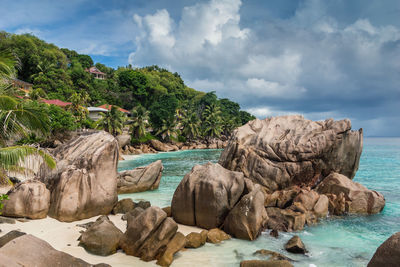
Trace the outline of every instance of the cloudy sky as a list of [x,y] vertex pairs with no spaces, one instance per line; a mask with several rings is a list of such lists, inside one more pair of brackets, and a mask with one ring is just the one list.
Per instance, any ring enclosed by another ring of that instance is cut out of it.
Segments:
[[0,30],[16,33],[32,33],[49,42],[91,55],[95,60],[114,67],[128,65],[143,66],[156,64],[180,73],[187,85],[202,91],[216,91],[219,97],[227,97],[240,103],[241,107],[259,117],[299,113],[310,119],[341,118],[351,118],[354,128],[363,128],[366,136],[400,136],[400,0],[394,0],[228,0],[207,0],[203,1],[185,0],[137,0],[91,1],[81,0],[59,1],[0,0]]

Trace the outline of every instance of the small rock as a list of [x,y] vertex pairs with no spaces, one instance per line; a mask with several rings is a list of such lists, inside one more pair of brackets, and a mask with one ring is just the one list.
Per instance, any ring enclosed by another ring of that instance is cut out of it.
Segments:
[[217,228],[216,228],[209,230],[207,234],[207,242],[210,243],[216,244],[221,242],[225,240],[227,240],[231,238],[231,236],[227,234],[223,231]]
[[274,229],[270,231],[270,236],[272,236],[276,238],[278,238],[279,235],[278,230]]
[[208,232],[207,230],[204,230],[200,233],[192,232],[186,236],[186,243],[185,247],[188,248],[197,248],[204,245],[205,244],[207,240],[207,236]]
[[136,205],[130,198],[126,198],[119,201],[117,203],[114,207],[112,211],[112,214],[116,214],[120,213],[124,214],[134,209]]
[[285,248],[288,252],[299,254],[305,254],[307,251],[304,244],[301,240],[299,236],[295,235],[297,236],[294,236],[286,243]]
[[24,218],[19,218],[16,220],[23,223],[28,222],[31,220]]
[[167,217],[171,217],[171,207],[169,206],[167,207],[162,208],[163,211],[167,213]]
[[0,224],[4,223],[11,224],[15,224],[16,222],[16,220],[15,219],[6,217],[0,216]]
[[144,210],[150,207],[151,207],[151,203],[148,201],[141,201],[138,203],[136,203],[136,207],[139,207],[143,209]]

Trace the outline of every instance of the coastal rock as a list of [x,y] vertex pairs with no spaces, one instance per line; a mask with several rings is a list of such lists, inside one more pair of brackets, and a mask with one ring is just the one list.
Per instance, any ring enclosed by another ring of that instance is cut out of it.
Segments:
[[246,261],[241,261],[240,266],[241,267],[293,267],[293,266],[289,261],[285,260],[244,260]]
[[127,134],[122,134],[124,135],[118,135],[116,138],[119,147],[122,148],[130,144],[131,138],[131,136]]
[[[364,186],[358,183],[354,182],[345,176],[337,173],[332,173],[324,179],[318,186],[316,190],[321,194],[333,194],[339,198],[343,194],[345,201],[345,211],[348,213],[366,214],[370,214],[379,213],[383,209],[385,204],[385,200],[383,196],[379,193],[368,189]],[[337,202],[336,206],[343,205],[343,201],[340,202],[336,201]]]
[[72,221],[84,219],[103,214],[109,214],[117,201],[117,178],[118,144],[115,138],[111,135],[103,131],[101,131],[80,136],[56,148],[53,153],[57,161],[57,168],[54,170],[49,170],[42,166],[40,178],[51,192],[51,197],[49,215],[61,221]]
[[368,262],[368,267],[372,267],[395,266],[399,266],[400,260],[400,232],[398,232],[394,234],[383,243],[379,246],[369,263]]
[[231,238],[231,236],[227,234],[223,231],[217,228],[216,228],[209,230],[207,233],[207,238],[206,242],[210,243],[217,244],[225,240],[227,240]]
[[170,206],[162,208],[162,209],[165,213],[166,211],[167,217],[171,217],[172,215],[171,211],[171,207]]
[[306,222],[306,218],[304,213],[294,211],[290,209],[282,209],[274,207],[270,207],[266,208],[269,219],[267,225],[269,229],[274,229],[280,231],[286,231],[284,232],[302,230]]
[[19,184],[8,193],[8,200],[3,200],[4,206],[1,213],[5,216],[16,217],[25,217],[33,219],[39,219],[47,217],[49,209],[50,203],[50,192],[42,182],[32,180],[28,180]]
[[136,256],[146,261],[150,261],[160,257],[164,251],[167,245],[177,232],[178,227],[172,218],[167,217],[167,214],[158,207],[151,207],[141,212],[137,216],[128,217],[127,229],[120,241],[120,247],[124,250],[126,254]]
[[270,250],[260,249],[262,250],[258,250],[252,254],[258,256],[256,255],[264,256],[268,257],[268,260],[284,260],[291,261],[293,260],[279,253]]
[[155,139],[151,139],[153,140],[150,140],[150,144],[156,151],[165,152],[173,151],[175,149],[170,146],[161,142],[161,141]]
[[268,219],[268,216],[264,206],[264,200],[265,198],[260,186],[256,185],[254,189],[249,193],[242,197],[241,199],[229,213],[225,220],[224,225],[224,231],[228,233],[234,237],[242,239],[253,240],[257,238],[261,233]]
[[307,253],[307,251],[304,244],[301,240],[299,236],[295,235],[297,236],[294,236],[286,243],[285,248],[288,252],[299,254],[303,254]]
[[26,234],[26,233],[15,230],[13,230],[0,237],[0,248],[2,247],[9,242],[14,239]]
[[309,211],[311,211],[317,202],[319,198],[319,194],[316,192],[312,190],[310,190],[302,189],[300,193],[295,197],[293,201],[301,203],[304,208]]
[[133,210],[126,213],[120,218],[123,220],[124,220],[128,221],[133,219],[139,215],[140,213],[144,211],[144,209],[140,207],[135,207]]
[[327,196],[323,194],[322,193],[319,198],[315,205],[314,204],[313,210],[317,217],[325,217],[328,215],[329,205],[329,200]]
[[157,260],[156,264],[160,265],[161,266],[170,266],[173,260],[174,254],[181,250],[181,249],[185,247],[186,241],[185,237],[182,233],[178,232],[177,232],[170,242],[167,245],[165,251],[161,257]]
[[109,219],[107,216],[101,216],[98,220],[91,225],[81,236],[79,245],[85,248],[89,252],[98,255],[105,256],[113,254],[117,251],[119,245],[119,241],[123,234]]
[[206,243],[208,231],[207,230],[203,230],[203,231],[199,233],[195,232],[189,233],[186,237],[186,243],[185,247],[188,248],[197,248],[202,246]]
[[112,211],[112,214],[117,214],[121,213],[124,214],[133,210],[136,206],[136,205],[131,198],[127,198],[125,199],[119,200],[114,207]]
[[175,191],[172,201],[171,209],[172,215],[176,222],[188,225],[196,225],[202,228],[209,229],[219,227],[224,221],[226,216],[238,201],[244,190],[244,178],[242,173],[230,171],[217,164],[208,163],[204,165],[197,165],[192,168],[191,172],[185,175]]
[[152,163],[144,167],[139,167],[132,170],[123,171],[118,173],[118,185],[117,183],[118,190],[118,194],[130,193],[141,192],[149,190],[153,190],[158,188],[162,176],[163,166],[161,160]]
[[13,267],[22,266],[49,267],[47,266],[65,266],[84,267],[101,266],[103,267],[110,266],[105,264],[93,265],[86,262],[78,258],[76,258],[66,253],[56,250],[48,243],[32,235],[26,234],[12,240],[0,248],[0,262],[1,266]]
[[353,178],[358,168],[363,142],[362,130],[356,131],[351,131],[351,124],[348,119],[337,121],[330,119],[317,122],[305,119],[299,115],[291,115],[268,118],[264,120],[256,119],[235,130],[228,145],[222,153],[219,162],[224,167],[231,170],[243,172],[246,177],[262,185],[272,191],[286,188],[292,185],[300,185],[313,186],[317,184],[320,178],[325,177],[334,171]]

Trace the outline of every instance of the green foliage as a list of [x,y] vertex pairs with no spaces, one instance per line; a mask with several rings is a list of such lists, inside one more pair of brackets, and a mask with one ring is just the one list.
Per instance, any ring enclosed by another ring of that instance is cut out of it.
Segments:
[[118,109],[116,106],[112,106],[110,111],[105,113],[101,114],[102,118],[97,122],[97,124],[96,128],[105,130],[106,131],[115,136],[122,133],[123,127],[124,127],[124,123],[126,120],[126,115],[120,111]]
[[0,214],[2,214],[1,211],[3,208],[4,207],[3,200],[7,200],[8,199],[8,195],[4,194],[1,194],[0,197]]
[[142,106],[137,106],[137,107],[133,109],[131,113],[132,115],[131,134],[133,138],[139,139],[147,134],[147,127],[149,127],[149,111],[148,111]]
[[145,135],[139,138],[132,137],[131,140],[131,144],[138,144],[145,143],[151,140],[156,139],[157,139],[156,137],[149,133],[146,133]]
[[159,101],[155,102],[150,108],[150,120],[153,127],[157,130],[161,129],[163,125],[167,124],[165,123],[170,123],[174,121],[175,112],[178,107],[179,103],[177,99],[174,95],[168,94],[160,97]]
[[46,108],[48,115],[50,119],[50,125],[51,133],[54,135],[58,133],[62,133],[67,131],[71,131],[76,129],[78,125],[75,123],[75,119],[73,115],[69,112],[66,111],[60,107],[53,105],[48,105]]

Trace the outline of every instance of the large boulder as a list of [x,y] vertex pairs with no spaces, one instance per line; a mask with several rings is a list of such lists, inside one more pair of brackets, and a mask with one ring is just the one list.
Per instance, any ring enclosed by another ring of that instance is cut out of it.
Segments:
[[178,186],[173,196],[171,208],[172,215],[176,222],[188,225],[196,225],[202,228],[208,229],[217,228],[221,226],[229,212],[239,200],[244,190],[244,178],[242,173],[227,170],[218,164],[208,163],[204,165],[197,165],[192,168],[191,172],[184,177]]
[[167,217],[166,213],[157,207],[150,207],[135,216],[128,216],[127,229],[120,241],[120,247],[124,250],[126,254],[136,256],[146,261],[150,261],[161,257],[171,239],[175,236],[178,226],[171,217]]
[[118,144],[115,138],[111,135],[103,131],[101,131],[80,136],[56,148],[53,153],[57,161],[57,168],[52,170],[42,167],[40,178],[51,191],[51,200],[50,204],[49,215],[61,221],[73,221],[88,218],[102,214],[109,214],[117,201],[117,173],[118,151]]
[[14,239],[26,234],[26,233],[15,230],[13,230],[0,237],[0,248],[2,247],[9,242]]
[[166,144],[165,144],[158,140],[154,139],[152,139],[151,141],[150,139],[150,144],[156,151],[165,152],[173,151],[174,149],[174,148]]
[[116,137],[119,147],[122,148],[130,144],[131,138],[132,137],[128,134],[121,134],[123,135],[119,135]]
[[85,248],[89,252],[98,255],[105,256],[113,254],[116,252],[119,246],[119,242],[123,234],[109,219],[107,216],[102,216],[96,220],[81,236],[79,245]]
[[48,212],[50,204],[50,192],[42,182],[38,181],[31,180],[27,180],[27,181],[20,183],[9,192],[8,193],[8,200],[3,200],[4,206],[2,212],[3,215],[13,217],[25,217],[33,219],[39,219],[47,217]]
[[399,266],[400,262],[400,232],[398,232],[394,234],[383,243],[379,246],[372,258],[368,264],[368,267],[372,267],[395,266]]
[[243,172],[245,176],[273,191],[285,188],[295,184],[313,186],[323,177],[334,171],[353,178],[358,168],[363,142],[362,130],[356,131],[351,131],[351,123],[348,119],[337,121],[330,119],[323,121],[315,121],[307,120],[299,115],[292,115],[269,118],[262,120],[256,119],[235,130],[228,145],[222,153],[219,162],[224,167],[231,170]]
[[265,197],[259,185],[256,185],[254,189],[249,193],[243,196],[239,202],[229,213],[225,220],[224,225],[224,231],[228,233],[234,237],[242,239],[253,240],[257,238],[261,233],[265,226],[268,219],[268,216],[264,206],[264,201]]
[[[66,253],[56,250],[48,243],[36,237],[29,234],[26,234],[12,240],[0,248],[0,266],[14,267],[21,266],[28,266],[43,267],[54,266],[61,267],[66,266],[87,267],[91,267],[92,265],[78,258],[76,258]],[[98,264],[104,267],[110,265]]]
[[331,194],[337,196],[337,197],[344,196],[345,202],[344,208],[347,213],[370,214],[378,213],[384,208],[385,202],[383,195],[375,191],[369,190],[364,186],[356,182],[354,182],[345,176],[337,173],[332,173],[324,179],[318,186],[316,190],[321,194]]
[[163,166],[161,160],[152,163],[144,167],[138,167],[132,170],[123,171],[118,173],[118,183],[117,185],[119,194],[141,192],[149,190],[153,190],[158,188],[162,176]]

